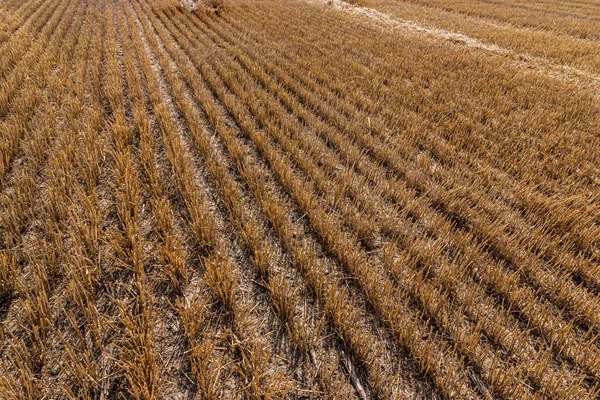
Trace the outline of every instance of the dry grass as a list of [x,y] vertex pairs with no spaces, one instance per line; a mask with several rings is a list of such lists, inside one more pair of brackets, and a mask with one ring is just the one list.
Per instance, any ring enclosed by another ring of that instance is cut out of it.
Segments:
[[600,196],[600,110],[597,92],[597,5],[587,1],[497,2],[414,0],[307,1],[204,2],[197,9],[174,0],[68,0],[7,1],[0,3],[0,320],[0,399],[169,399],[173,398],[234,399],[326,398],[591,399],[600,395]]

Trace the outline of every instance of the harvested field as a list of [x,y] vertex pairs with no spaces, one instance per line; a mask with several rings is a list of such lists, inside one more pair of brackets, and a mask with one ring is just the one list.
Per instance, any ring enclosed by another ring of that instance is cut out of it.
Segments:
[[600,389],[600,4],[590,0],[211,0],[205,4],[172,0],[0,0],[0,399],[597,399]]

